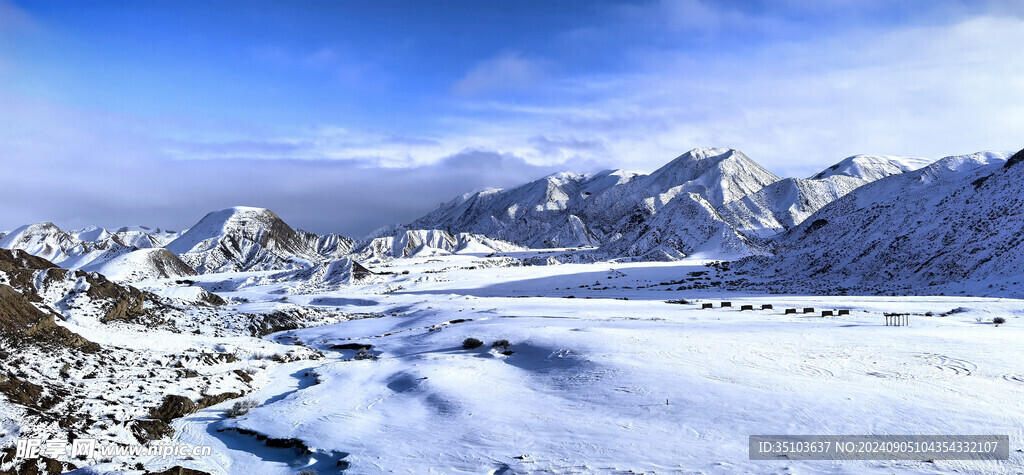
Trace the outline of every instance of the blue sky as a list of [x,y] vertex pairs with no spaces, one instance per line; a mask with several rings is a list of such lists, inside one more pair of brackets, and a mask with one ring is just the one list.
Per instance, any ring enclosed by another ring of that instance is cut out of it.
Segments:
[[65,2],[0,0],[0,201],[0,230],[47,219],[63,226],[144,224],[185,228],[208,211],[234,205],[266,206],[299,228],[358,236],[387,223],[410,221],[445,200],[472,189],[514,184],[563,169],[584,172],[618,167],[647,173],[695,146],[736,147],[781,176],[807,176],[856,152],[937,157],[989,149],[1018,150],[1024,118],[1024,20],[1024,2],[884,1],[595,1],[155,2]]

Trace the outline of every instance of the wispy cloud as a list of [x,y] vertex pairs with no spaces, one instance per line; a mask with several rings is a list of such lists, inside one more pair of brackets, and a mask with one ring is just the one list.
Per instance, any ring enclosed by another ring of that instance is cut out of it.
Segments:
[[465,97],[471,97],[496,92],[518,91],[537,86],[545,75],[545,63],[540,60],[528,58],[521,53],[513,51],[501,53],[494,57],[478,63],[461,78],[452,85],[451,90],[454,95]]
[[23,30],[33,28],[37,25],[29,14],[8,0],[0,0],[0,33],[15,30]]
[[[319,232],[338,232],[358,237],[381,225],[412,221],[438,204],[470,189],[507,186],[557,171],[560,167],[535,165],[512,153],[480,149],[447,149],[434,140],[421,137],[356,132],[337,128],[315,129],[301,139],[256,139],[267,131],[254,131],[250,139],[196,142],[168,141],[160,132],[176,124],[164,122],[141,127],[129,117],[73,108],[45,100],[26,98],[0,91],[0,156],[4,156],[4,173],[0,174],[0,201],[18,205],[0,207],[0,229],[10,229],[22,224],[46,220],[70,229],[92,224],[114,227],[135,223],[174,229],[186,228],[212,209],[240,205],[271,207],[292,225]],[[415,154],[435,157],[428,163],[403,158],[403,150],[432,150]]]
[[554,130],[582,141],[600,140],[607,144],[606,152],[594,155],[623,167],[649,170],[689,148],[706,145],[729,146],[743,150],[779,174],[808,175],[847,155],[858,153],[886,153],[936,157],[985,149],[1019,149],[1019,130],[1024,129],[1024,84],[1018,72],[1024,68],[1024,57],[1016,53],[1017,45],[1024,44],[1024,21],[1018,18],[981,15],[946,22],[884,30],[854,30],[837,32],[813,42],[778,42],[722,53],[714,58],[695,57],[687,51],[658,48],[632,51],[636,70],[614,77],[585,75],[548,82],[563,96],[557,103],[480,101],[473,107],[482,112],[477,126],[487,130],[503,130],[505,135],[532,137]]

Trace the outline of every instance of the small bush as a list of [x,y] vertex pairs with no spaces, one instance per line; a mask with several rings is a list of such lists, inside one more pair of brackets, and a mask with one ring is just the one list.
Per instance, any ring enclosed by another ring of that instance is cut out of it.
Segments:
[[492,342],[492,347],[498,349],[506,349],[510,347],[510,342],[506,339],[496,340],[493,344]]
[[672,300],[667,300],[666,303],[671,304],[689,304],[690,302],[685,299],[680,298],[682,299]]
[[467,350],[474,349],[478,348],[483,345],[483,341],[473,338],[466,338],[462,343],[462,347]]
[[1004,324],[1006,321],[1004,317],[997,317],[993,318],[992,322],[997,325],[1002,324]]
[[269,358],[273,361],[280,363],[286,363],[290,361],[286,356],[278,353],[275,353]]
[[299,472],[298,471],[298,475],[318,475],[318,472],[312,469],[304,469]]
[[377,356],[370,353],[368,351],[366,348],[360,348],[354,357],[355,360],[373,360],[377,359]]
[[231,408],[228,409],[225,414],[227,418],[236,418],[245,415],[251,410],[259,406],[259,403],[253,400],[246,399],[248,400],[236,401]]

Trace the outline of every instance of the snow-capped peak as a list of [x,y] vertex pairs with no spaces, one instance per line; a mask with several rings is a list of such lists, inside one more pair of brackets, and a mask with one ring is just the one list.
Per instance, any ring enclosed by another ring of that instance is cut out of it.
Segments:
[[237,206],[209,213],[187,231],[165,247],[199,272],[286,269],[306,266],[319,260],[314,242],[310,242],[289,226],[273,212],[264,208]]
[[919,169],[928,165],[935,160],[925,158],[896,156],[892,155],[855,155],[846,158],[825,170],[814,175],[810,179],[822,179],[838,175],[843,175],[861,179],[870,182],[889,176]]

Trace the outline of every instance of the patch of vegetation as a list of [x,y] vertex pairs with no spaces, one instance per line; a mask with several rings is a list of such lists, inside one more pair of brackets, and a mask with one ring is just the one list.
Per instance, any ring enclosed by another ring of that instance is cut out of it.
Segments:
[[466,338],[462,343],[463,349],[468,350],[475,349],[480,347],[484,344],[481,340],[474,338]]
[[670,300],[666,300],[665,303],[672,304],[688,304],[691,302],[683,298],[679,298],[681,299]]
[[508,339],[500,339],[491,344],[493,348],[501,350],[505,350],[509,348],[511,345]]
[[259,404],[256,400],[246,399],[248,400],[237,401],[225,412],[225,416],[229,418],[236,418],[245,415],[251,410],[259,406]]
[[963,307],[959,307],[952,309],[949,311],[939,314],[940,317],[947,317],[956,314],[960,313],[964,313],[968,311],[968,309]]
[[354,357],[355,360],[376,360],[378,357],[372,354],[365,348],[360,348]]
[[1003,317],[997,317],[993,318],[992,322],[997,325],[1004,324],[1006,321],[1007,320]]

